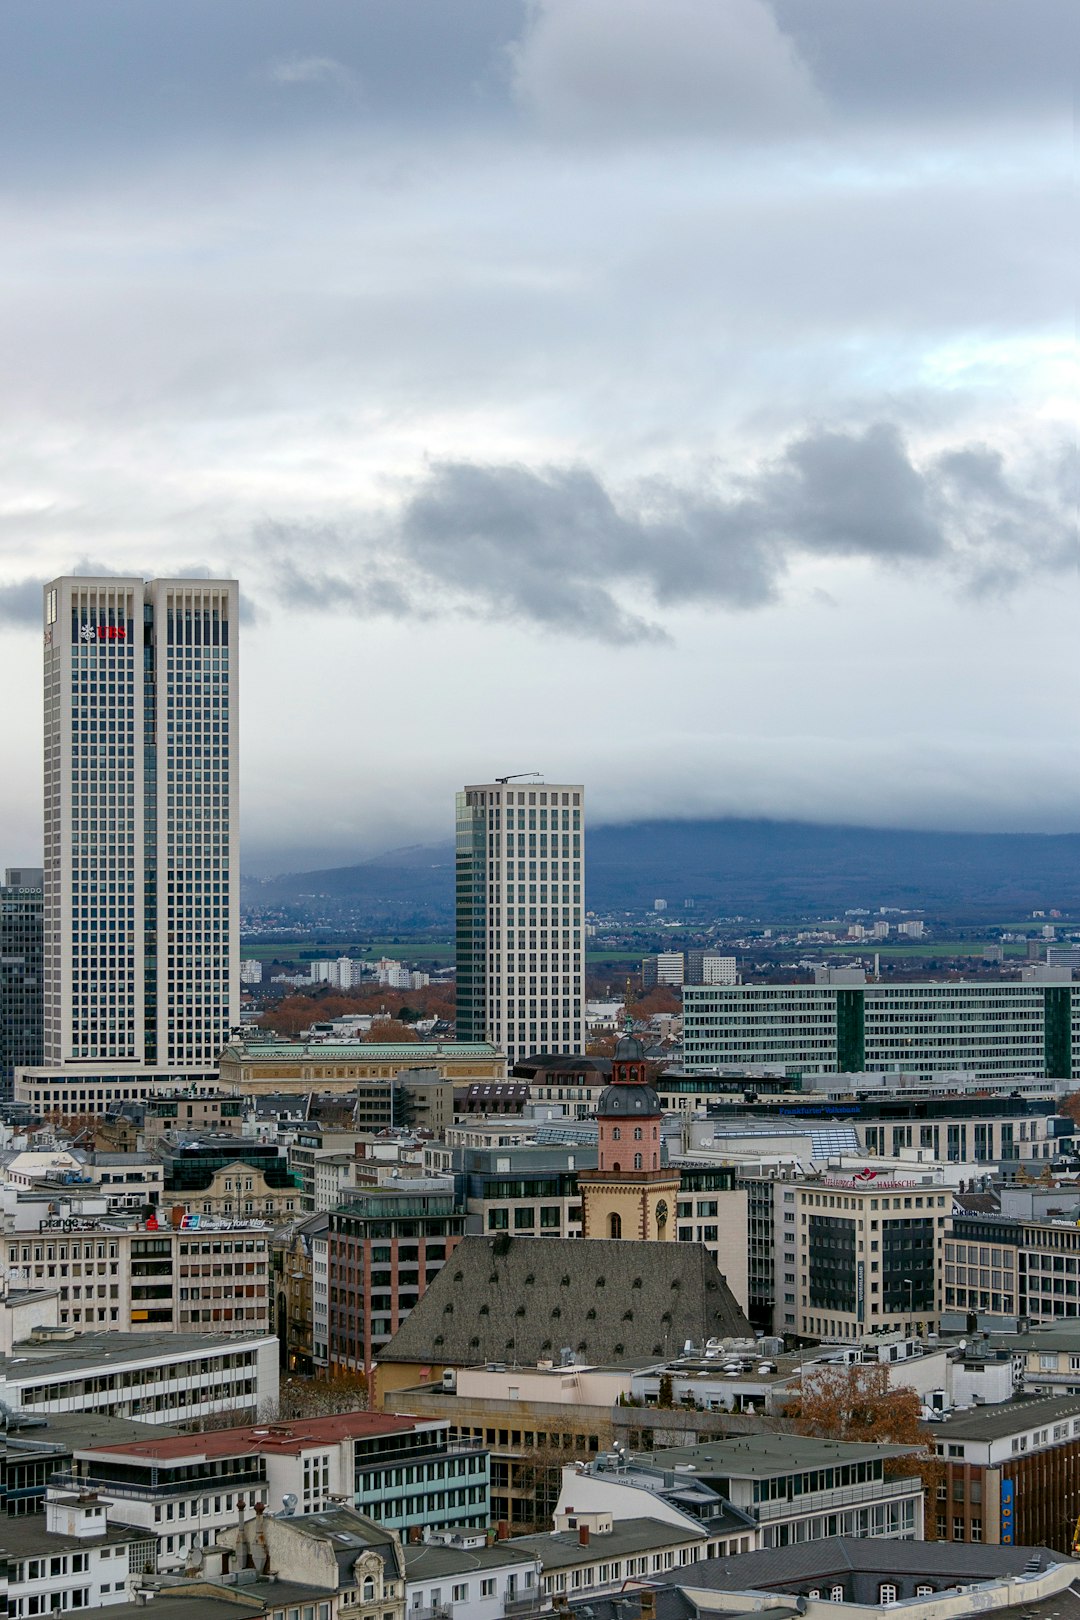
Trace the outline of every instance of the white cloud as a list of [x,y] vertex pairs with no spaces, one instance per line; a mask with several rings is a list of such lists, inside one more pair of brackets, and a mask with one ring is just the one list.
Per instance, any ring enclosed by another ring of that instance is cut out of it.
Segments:
[[513,54],[514,88],[521,103],[548,133],[621,138],[642,144],[660,136],[732,135],[770,138],[820,127],[825,112],[807,67],[762,0],[536,0],[526,35]]
[[294,56],[269,63],[259,75],[270,83],[281,85],[329,85],[355,92],[358,85],[357,77],[348,67],[333,58],[325,56]]

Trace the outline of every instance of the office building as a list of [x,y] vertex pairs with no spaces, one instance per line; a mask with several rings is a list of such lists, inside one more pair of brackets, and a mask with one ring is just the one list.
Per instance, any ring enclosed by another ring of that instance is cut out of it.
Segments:
[[[923,1483],[917,1471],[915,1446],[846,1442],[794,1434],[756,1433],[694,1444],[669,1446],[651,1453],[591,1460],[576,1477],[566,1471],[560,1510],[570,1501],[580,1513],[605,1512],[617,1522],[648,1510],[634,1502],[676,1491],[691,1477],[695,1487],[710,1487],[730,1510],[726,1530],[757,1528],[751,1547],[778,1547],[823,1539],[834,1525],[839,1534],[921,1540],[923,1532]],[[686,1495],[682,1496],[685,1511],[695,1512]]]
[[110,1078],[142,1070],[190,1076],[211,1073],[238,1017],[239,993],[236,734],[238,591],[236,581],[64,577],[45,587],[45,676],[44,1069]]
[[273,1506],[292,1494],[299,1515],[318,1513],[343,1500],[402,1536],[414,1529],[487,1528],[489,1509],[489,1456],[481,1443],[451,1440],[449,1424],[370,1412],[355,1412],[267,1424],[236,1426],[194,1436],[155,1432],[75,1445],[69,1469],[53,1479],[63,1489],[94,1492],[107,1503],[110,1520],[141,1527],[158,1538],[161,1555],[212,1544],[219,1532],[237,1522],[237,1490],[248,1505]]
[[457,964],[457,1036],[463,1042],[491,1042],[513,1061],[539,1052],[562,1054],[580,1052],[584,1035],[584,794],[581,784],[530,784],[526,787],[496,783],[466,787],[457,797],[456,846]]
[[465,1222],[447,1179],[424,1178],[389,1189],[353,1194],[343,1206],[329,1213],[327,1252],[329,1294],[328,1353],[333,1372],[370,1372],[373,1363],[437,1278],[463,1237]]
[[1080,1071],[1080,993],[1065,970],[1054,970],[1053,978],[886,984],[879,982],[684,986],[684,1064],[689,1073],[729,1065],[782,1064],[789,1073],[895,1071],[926,1078],[953,1071],[985,1075],[1018,1074],[1068,1080]]
[[645,992],[660,986],[679,987],[683,984],[685,973],[685,960],[683,952],[665,952],[643,958],[641,967],[642,987]]
[[0,1361],[0,1401],[19,1412],[42,1414],[100,1413],[139,1421],[189,1423],[222,1413],[255,1416],[277,1400],[279,1391],[277,1340],[260,1332],[242,1335],[164,1330],[149,1334],[123,1334],[111,1331],[78,1335],[70,1341],[29,1339],[18,1342],[18,1354]]
[[936,1502],[936,1539],[993,1544],[1045,1544],[1062,1553],[1071,1552],[1075,1517],[1061,1509],[1080,1495],[1080,1398],[1069,1396],[999,1403],[956,1412],[934,1428],[936,1451],[942,1462],[942,1479]]
[[43,873],[40,868],[8,868],[0,891],[0,1094],[10,1096],[15,1067],[42,1063],[42,1017],[43,1011],[42,936]]
[[946,1226],[952,1210],[952,1195],[941,1188],[869,1172],[835,1173],[783,1185],[779,1240],[786,1268],[783,1313],[777,1311],[777,1329],[821,1340],[862,1340],[869,1334],[900,1331],[908,1335],[937,1330],[942,1292]]
[[270,1329],[270,1227],[253,1219],[220,1220],[202,1215],[187,1217],[182,1227],[161,1223],[153,1213],[145,1220],[104,1212],[107,1200],[102,1194],[59,1203],[37,1190],[21,1194],[11,1210],[5,1209],[3,1235],[7,1274],[19,1287],[44,1291],[55,1301],[54,1314],[43,1313],[42,1327],[79,1333],[108,1330],[120,1334],[161,1331],[250,1334]]

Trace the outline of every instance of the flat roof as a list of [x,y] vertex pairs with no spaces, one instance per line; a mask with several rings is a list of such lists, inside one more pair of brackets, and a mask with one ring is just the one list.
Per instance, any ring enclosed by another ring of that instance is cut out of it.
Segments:
[[[199,1433],[158,1435],[83,1448],[80,1454],[100,1454],[143,1459],[153,1462],[169,1461],[194,1463],[244,1453],[297,1453],[312,1445],[329,1444],[345,1439],[409,1432],[426,1421],[413,1417],[375,1412],[360,1411],[351,1413],[277,1423],[245,1425]],[[427,1419],[429,1426],[437,1420]]]
[[148,1434],[168,1438],[178,1433],[179,1425],[175,1423],[151,1423],[100,1412],[84,1411],[69,1413],[50,1413],[38,1415],[34,1412],[34,1422],[26,1427],[9,1428],[2,1440],[12,1457],[31,1457],[38,1451],[55,1450],[62,1453],[73,1452],[83,1447],[119,1446],[128,1440],[146,1439]]
[[829,1440],[794,1434],[769,1433],[740,1435],[718,1441],[662,1449],[633,1455],[631,1463],[642,1467],[670,1470],[685,1468],[701,1475],[755,1476],[786,1473],[838,1464],[846,1464],[914,1454],[918,1447]]
[[499,1057],[503,1055],[497,1046],[484,1042],[458,1042],[436,1043],[414,1042],[387,1043],[353,1042],[303,1042],[271,1041],[266,1043],[238,1044],[226,1047],[222,1055],[254,1059],[276,1058],[324,1060],[335,1061],[340,1059],[363,1058],[372,1061],[384,1061],[410,1057],[465,1056]]
[[0,1528],[0,1550],[8,1557],[23,1557],[90,1548],[96,1545],[120,1545],[142,1542],[156,1543],[156,1535],[153,1529],[112,1523],[102,1532],[86,1536],[71,1535],[47,1531],[46,1514],[40,1513],[3,1518]]
[[949,1440],[967,1439],[988,1441],[1006,1437],[1031,1427],[1080,1416],[1080,1396],[1065,1396],[1044,1399],[1018,1398],[952,1415],[932,1426],[935,1436]]
[[0,1358],[0,1377],[17,1382],[45,1373],[55,1373],[83,1369],[98,1374],[111,1363],[168,1360],[199,1354],[207,1355],[259,1345],[276,1344],[274,1335],[254,1330],[232,1334],[180,1334],[168,1332],[131,1333],[86,1333],[58,1343],[40,1344],[28,1342],[16,1344],[10,1355]]
[[441,1578],[483,1569],[517,1565],[535,1560],[538,1554],[521,1546],[519,1539],[468,1547],[449,1544],[439,1540],[415,1544],[406,1542],[403,1546],[407,1579],[413,1581]]
[[506,1544],[525,1548],[539,1556],[544,1570],[618,1558],[664,1546],[705,1542],[709,1532],[704,1524],[697,1530],[684,1529],[654,1518],[640,1517],[615,1520],[610,1532],[591,1532],[589,1545],[581,1545],[578,1531],[550,1532],[514,1537]]

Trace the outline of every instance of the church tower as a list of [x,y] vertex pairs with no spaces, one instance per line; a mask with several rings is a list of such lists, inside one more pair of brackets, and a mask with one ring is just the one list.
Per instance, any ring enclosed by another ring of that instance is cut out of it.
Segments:
[[582,1199],[583,1234],[584,1238],[666,1240],[676,1237],[676,1201],[680,1184],[679,1172],[662,1165],[661,1108],[657,1093],[648,1082],[643,1043],[628,1034],[618,1041],[613,1060],[612,1083],[603,1091],[596,1112],[598,1127],[598,1162],[596,1170],[578,1171],[578,1181]]

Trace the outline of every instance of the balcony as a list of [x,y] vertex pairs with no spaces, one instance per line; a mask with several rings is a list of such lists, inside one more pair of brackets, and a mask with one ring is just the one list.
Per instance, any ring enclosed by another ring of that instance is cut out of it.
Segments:
[[921,1477],[911,1477],[885,1480],[801,1495],[784,1500],[755,1504],[749,1510],[761,1523],[804,1516],[817,1511],[834,1512],[850,1506],[874,1504],[892,1498],[920,1495],[923,1489]]
[[93,1492],[105,1497],[121,1497],[125,1499],[152,1502],[199,1497],[213,1493],[221,1494],[227,1491],[266,1490],[266,1473],[247,1472],[226,1477],[207,1475],[204,1479],[162,1484],[154,1482],[148,1469],[145,1484],[113,1480],[93,1475],[76,1474],[69,1471],[57,1472],[49,1476],[48,1485],[66,1491]]

